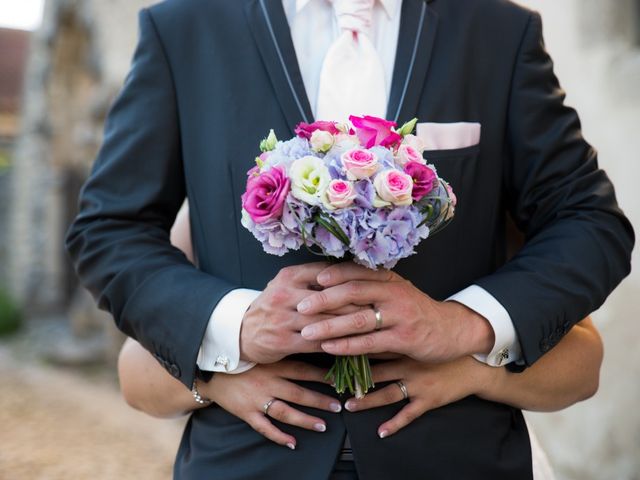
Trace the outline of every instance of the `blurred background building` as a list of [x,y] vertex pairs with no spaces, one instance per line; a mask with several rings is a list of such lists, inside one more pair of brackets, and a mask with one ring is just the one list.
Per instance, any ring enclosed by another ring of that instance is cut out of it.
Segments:
[[[0,287],[10,292],[32,324],[56,319],[69,327],[48,355],[52,359],[82,362],[101,361],[112,362],[120,341],[109,320],[96,310],[86,293],[79,289],[63,248],[63,236],[76,211],[76,197],[100,144],[104,117],[127,72],[136,37],[138,9],[155,2],[147,0],[46,0],[41,22],[34,31],[0,28]],[[556,62],[556,72],[568,93],[567,102],[579,110],[587,139],[599,149],[601,166],[608,172],[616,185],[620,203],[636,227],[640,229],[640,160],[640,0],[520,0],[543,14],[547,45]],[[640,398],[640,327],[640,274],[635,270],[594,317],[604,337],[606,353],[600,392],[592,399],[560,413],[529,416],[561,479],[640,479],[640,414],[636,406]],[[39,0],[0,0],[0,20],[23,4],[38,9]],[[636,249],[633,266],[640,266]]]
[[[9,214],[10,196],[10,158],[19,130],[20,109],[24,75],[27,58],[30,34],[26,31],[4,28],[0,28],[0,166],[0,225],[5,225]],[[9,238],[7,228],[0,228],[0,278],[8,278],[7,263]]]

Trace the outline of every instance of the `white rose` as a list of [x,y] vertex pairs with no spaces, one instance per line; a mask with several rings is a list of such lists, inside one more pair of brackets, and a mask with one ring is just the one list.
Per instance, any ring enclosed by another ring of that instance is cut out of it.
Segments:
[[291,182],[291,192],[294,197],[310,205],[319,205],[323,195],[329,184],[332,180],[328,169],[323,160],[319,158],[311,156],[306,156],[296,160],[292,163],[289,171],[289,175]]
[[326,131],[320,130],[315,130],[312,134],[310,139],[310,143],[313,150],[320,153],[325,153],[329,151],[333,146],[335,141],[334,136],[330,133]]
[[418,162],[416,163],[426,164],[421,152],[409,145],[404,143],[399,146],[398,150],[395,156],[395,160],[399,165],[404,167],[407,163],[412,162]]
[[424,152],[425,148],[424,142],[420,138],[413,134],[409,134],[404,137],[402,144],[410,146],[421,154]]

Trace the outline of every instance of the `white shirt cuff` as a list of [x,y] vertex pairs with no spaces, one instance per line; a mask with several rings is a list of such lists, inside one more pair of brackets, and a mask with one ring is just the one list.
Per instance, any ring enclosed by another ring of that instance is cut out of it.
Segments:
[[252,368],[256,363],[240,361],[240,331],[243,318],[246,311],[254,300],[259,296],[261,292],[248,289],[235,289],[225,295],[218,303],[211,314],[199,352],[197,360],[197,365],[201,370],[234,374],[241,373]]
[[521,362],[522,356],[520,344],[512,321],[509,314],[499,301],[484,289],[476,285],[471,286],[448,298],[447,301],[456,301],[466,306],[486,318],[492,327],[495,335],[495,343],[489,355],[479,354],[472,355],[479,361],[491,366],[501,366],[513,362]]

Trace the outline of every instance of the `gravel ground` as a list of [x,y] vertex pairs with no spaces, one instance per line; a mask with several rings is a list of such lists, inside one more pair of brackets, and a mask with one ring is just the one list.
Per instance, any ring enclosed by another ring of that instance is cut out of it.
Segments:
[[128,407],[120,396],[113,375],[89,375],[46,366],[16,358],[12,348],[0,344],[0,480],[121,480],[170,479],[173,460],[182,429],[183,420],[160,420],[151,418]]

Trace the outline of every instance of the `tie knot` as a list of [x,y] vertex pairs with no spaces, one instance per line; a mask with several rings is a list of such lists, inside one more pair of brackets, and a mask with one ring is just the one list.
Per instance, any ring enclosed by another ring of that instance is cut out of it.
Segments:
[[376,0],[331,0],[337,18],[339,27],[343,30],[348,30],[368,34],[371,27],[373,14],[373,7]]

